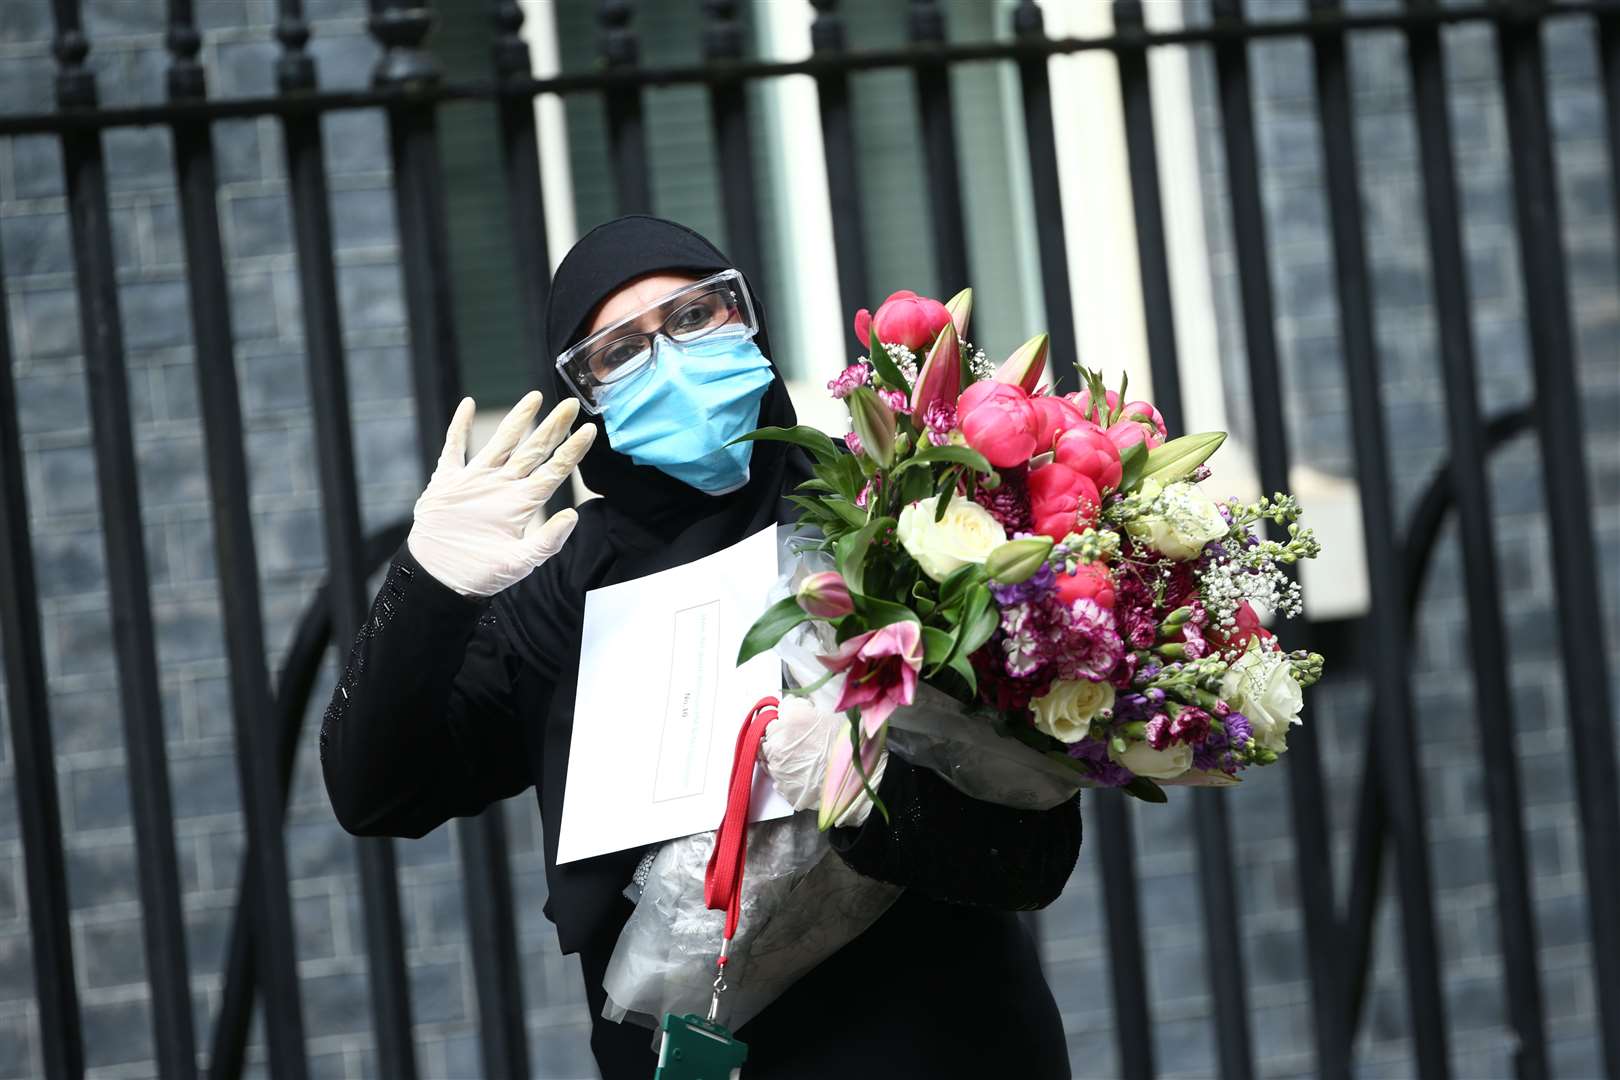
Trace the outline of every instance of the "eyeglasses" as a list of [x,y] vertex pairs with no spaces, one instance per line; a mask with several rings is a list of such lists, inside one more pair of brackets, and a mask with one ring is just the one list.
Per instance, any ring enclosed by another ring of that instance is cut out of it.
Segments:
[[[729,269],[674,291],[572,346],[557,358],[556,368],[587,411],[597,414],[611,395],[645,371],[651,370],[657,337],[684,344],[722,332],[751,337],[758,331],[757,316],[744,279],[739,270]],[[655,330],[641,330],[655,317],[659,321]]]

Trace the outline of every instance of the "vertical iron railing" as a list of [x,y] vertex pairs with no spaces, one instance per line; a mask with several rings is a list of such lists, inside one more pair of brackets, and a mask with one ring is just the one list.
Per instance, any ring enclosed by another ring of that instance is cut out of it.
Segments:
[[[1536,411],[1547,512],[1556,526],[1549,530],[1565,697],[1578,799],[1601,1037],[1608,1071],[1620,1076],[1620,919],[1620,795],[1617,790],[1615,715],[1604,655],[1604,625],[1596,583],[1599,579],[1584,448],[1581,393],[1577,383],[1557,178],[1553,156],[1541,22],[1533,17],[1546,6],[1544,0],[1496,0],[1501,13],[1496,30],[1511,158],[1516,231],[1536,389]],[[1509,743],[1504,736],[1485,743],[1499,752],[1487,761],[1487,779],[1495,797],[1506,782],[1516,801],[1492,818],[1494,855],[1523,861],[1523,841],[1517,812],[1517,785]],[[1520,934],[1530,923],[1527,892],[1511,897],[1519,924],[1502,932]],[[1529,957],[1518,958],[1529,972],[1509,972],[1509,979],[1535,971]]]
[[[640,85],[629,83],[608,88],[604,95],[612,171],[617,187],[619,214],[654,212],[643,115],[642,92]],[[634,15],[632,0],[598,0],[599,42],[602,62],[607,71],[633,69],[639,61],[639,45],[631,23]]]
[[[1021,59],[1018,66],[1035,217],[1036,233],[1049,344],[1048,360],[1058,393],[1079,391],[1078,355],[1068,269],[1056,136],[1053,121],[1048,57],[1034,56]],[[1013,12],[1013,31],[1018,38],[1039,40],[1045,38],[1043,14],[1034,0],[1023,0]]]
[[[134,445],[101,132],[91,129],[64,131],[61,139],[98,487],[136,849],[147,975],[152,1004],[153,1041],[159,1072],[168,1079],[196,1077],[196,1049],[165,740],[147,562],[135,464]],[[79,0],[52,0],[56,23],[57,105],[63,113],[97,108],[96,75],[84,64],[90,48],[82,28]]]
[[[834,64],[817,71],[816,79],[837,273],[841,312],[877,302],[868,296],[867,261],[865,227],[857,165],[859,160],[854,134],[848,72]],[[846,40],[843,18],[837,11],[838,0],[813,0],[816,14],[811,26],[812,45],[815,56],[835,59],[845,51]]]
[[[1418,766],[1413,749],[1377,754],[1380,735],[1416,722],[1408,683],[1414,608],[1441,524],[1454,505],[1467,595],[1507,1024],[1518,1080],[1549,1074],[1546,1006],[1540,980],[1486,461],[1495,448],[1533,423],[1539,434],[1590,915],[1600,1044],[1610,1071],[1620,1074],[1620,807],[1615,804],[1614,727],[1598,592],[1542,32],[1552,17],[1585,20],[1594,30],[1612,184],[1620,198],[1620,6],[1611,0],[1408,0],[1400,9],[1345,15],[1340,0],[1312,0],[1297,22],[1246,20],[1243,0],[1212,0],[1213,22],[1157,33],[1144,26],[1142,0],[1114,0],[1115,36],[1094,41],[1051,40],[1039,6],[1011,4],[1012,40],[952,45],[938,0],[907,0],[905,46],[848,50],[837,0],[812,0],[806,61],[749,59],[736,0],[704,0],[701,68],[642,67],[631,0],[598,0],[599,70],[554,80],[533,79],[518,0],[491,0],[492,80],[447,87],[427,50],[432,16],[422,0],[370,0],[370,30],[383,49],[371,91],[322,92],[301,0],[278,0],[276,96],[227,104],[209,99],[191,0],[170,0],[166,105],[101,109],[77,0],[55,0],[57,111],[0,118],[0,135],[43,132],[61,140],[129,771],[157,1069],[167,1078],[197,1071],[101,130],[154,123],[172,136],[247,840],[209,1061],[211,1080],[240,1076],[256,992],[273,1074],[307,1071],[281,827],[306,703],[329,634],[341,647],[365,618],[365,581],[409,523],[362,538],[321,121],[337,108],[381,108],[387,117],[417,415],[424,461],[430,467],[460,389],[437,110],[448,99],[492,100],[526,349],[542,376],[550,253],[533,102],[537,95],[597,94],[605,105],[611,170],[622,211],[650,211],[654,202],[642,97],[649,85],[691,84],[706,89],[727,247],[756,282],[766,272],[746,98],[753,83],[791,74],[816,79],[840,296],[843,309],[873,303],[851,73],[885,67],[912,75],[922,133],[922,178],[941,289],[971,284],[951,74],[963,62],[1013,62],[1018,74],[1052,362],[1062,390],[1075,387],[1076,350],[1049,62],[1055,54],[1105,48],[1117,61],[1153,396],[1171,426],[1184,418],[1148,57],[1167,44],[1211,51],[1262,487],[1285,489],[1290,463],[1248,45],[1279,35],[1309,43],[1372,606],[1361,628],[1378,721],[1370,730],[1342,916],[1332,871],[1321,750],[1309,724],[1291,735],[1289,790],[1318,1072],[1324,1078],[1349,1074],[1366,996],[1375,910],[1386,838],[1394,844],[1415,1066],[1427,1079],[1450,1068]],[[285,152],[331,580],[300,627],[277,695],[266,672],[211,124],[226,115],[269,115],[280,121]],[[1417,129],[1450,461],[1406,522],[1391,494],[1348,45],[1366,27],[1404,34]],[[9,325],[0,325],[0,615],[43,1050],[47,1078],[77,1077],[85,1070]],[[1486,21],[1495,32],[1509,130],[1513,202],[1537,397],[1533,408],[1485,421],[1478,409],[1471,308],[1440,31],[1454,21]],[[484,1075],[525,1078],[529,1067],[505,826],[498,810],[458,823]],[[1152,1076],[1155,1046],[1133,838],[1134,811],[1116,792],[1087,796],[1089,846],[1101,867],[1120,1074]],[[1217,1064],[1223,1079],[1255,1071],[1226,798],[1190,792]],[[387,840],[358,843],[373,1023],[381,1074],[411,1080],[417,1073],[394,850]]]
[[[963,212],[953,89],[948,66],[942,61],[924,60],[915,65],[915,82],[925,186],[927,190],[938,280],[942,295],[951,295],[970,282],[965,221]],[[943,45],[946,40],[945,19],[937,0],[909,0],[908,39],[922,49]]]
[[725,250],[758,291],[770,295],[765,279],[756,196],[757,189],[744,81],[726,74],[727,68],[743,58],[743,32],[736,0],[704,0],[707,21],[703,36],[703,57],[715,74],[708,89],[726,237]]
[[[445,426],[461,396],[458,348],[453,322],[447,221],[436,116],[433,105],[405,102],[387,109],[402,272],[406,297],[420,449],[426,475],[433,471]],[[503,812],[498,806],[457,822],[485,1074],[492,1079],[527,1080],[529,1064],[510,869]],[[372,0],[371,30],[384,51],[373,77],[378,87],[403,88],[437,84],[439,70],[423,44],[433,19],[427,8],[410,0]]]
[[[271,698],[258,583],[258,566],[248,501],[247,471],[225,260],[218,220],[218,185],[211,125],[206,119],[178,118],[171,128],[201,412],[237,753],[247,842],[255,966],[264,1001],[270,1066],[275,1076],[298,1080],[308,1075],[295,955],[286,944],[294,940],[279,792],[272,749]],[[170,0],[168,95],[175,103],[205,100],[206,88],[191,0]]]
[[22,842],[28,915],[44,1073],[47,1080],[76,1080],[85,1069],[82,1024],[75,980],[63,840],[36,573],[31,542],[17,391],[12,371],[12,348],[4,274],[0,271],[0,595],[11,600],[0,604],[0,657],[4,664],[18,823]]

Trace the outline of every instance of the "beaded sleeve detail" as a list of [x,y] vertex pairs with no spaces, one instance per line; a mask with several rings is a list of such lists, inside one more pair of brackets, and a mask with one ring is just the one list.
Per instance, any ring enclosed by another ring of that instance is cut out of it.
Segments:
[[359,677],[365,670],[371,640],[387,626],[403,603],[407,582],[414,574],[413,569],[396,561],[391,566],[366,619],[361,625],[350,650],[346,666],[322,719],[319,737],[320,759],[325,762],[330,735],[335,725],[341,721],[349,706]]

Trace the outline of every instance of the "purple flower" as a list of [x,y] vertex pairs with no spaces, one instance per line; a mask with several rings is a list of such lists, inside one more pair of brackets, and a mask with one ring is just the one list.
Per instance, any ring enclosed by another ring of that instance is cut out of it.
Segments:
[[1201,745],[1195,745],[1194,767],[1203,770],[1218,770],[1234,774],[1243,765],[1234,752],[1245,748],[1252,738],[1252,728],[1247,718],[1234,711],[1227,711],[1223,716],[1224,732],[1211,725]]
[[905,393],[895,390],[879,390],[879,397],[897,414],[910,414],[911,406],[909,398]]
[[855,499],[855,505],[860,508],[865,509],[870,501],[882,491],[882,474],[876,474],[869,480]]
[[1156,714],[1146,723],[1145,732],[1145,739],[1154,750],[1166,750],[1172,742],[1171,728],[1171,718],[1166,714],[1161,712]]
[[834,399],[843,399],[859,387],[867,385],[872,371],[866,363],[856,363],[848,366],[836,377],[827,384]]
[[1108,754],[1106,744],[1087,738],[1070,745],[1067,751],[1070,757],[1083,762],[1087,765],[1092,779],[1105,786],[1120,787],[1127,785],[1134,779],[1134,775],[1128,770],[1112,761]]
[[857,432],[851,431],[845,435],[844,440],[847,448],[854,454],[859,455],[863,453],[863,446]]

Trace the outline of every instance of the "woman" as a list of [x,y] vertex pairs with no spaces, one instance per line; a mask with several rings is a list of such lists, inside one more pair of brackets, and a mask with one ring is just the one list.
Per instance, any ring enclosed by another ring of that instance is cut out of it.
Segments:
[[[725,257],[701,235],[670,221],[633,215],[598,226],[572,249],[556,273],[547,321],[548,345],[563,364],[551,395],[563,402],[521,443],[539,406],[538,394],[525,396],[478,456],[463,464],[470,399],[458,408],[432,481],[418,501],[411,536],[395,557],[323,722],[321,748],[327,787],[339,821],[355,834],[413,837],[535,786],[542,815],[551,918],[564,953],[580,953],[593,1025],[591,1046],[606,1080],[651,1077],[655,1064],[648,1031],[603,1020],[603,974],[631,905],[623,895],[642,849],[556,866],[586,590],[688,563],[794,514],[783,497],[808,475],[807,461],[786,443],[725,443],[758,425],[796,422],[785,384],[772,362],[763,313]],[[750,1047],[744,1076],[762,1078],[1069,1077],[1062,1025],[1030,939],[1013,910],[1042,907],[1060,894],[1077,858],[1081,824],[1075,802],[1042,813],[1020,812],[966,798],[930,772],[891,758],[878,790],[891,814],[828,833],[836,850],[858,872],[909,887],[886,915],[735,1034]],[[554,517],[528,538],[523,526],[576,465],[598,498]],[[703,295],[718,274],[731,290],[719,303]],[[582,406],[587,421],[562,440]]]

